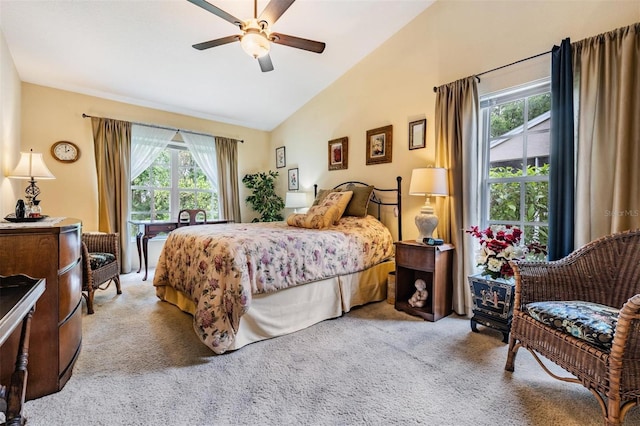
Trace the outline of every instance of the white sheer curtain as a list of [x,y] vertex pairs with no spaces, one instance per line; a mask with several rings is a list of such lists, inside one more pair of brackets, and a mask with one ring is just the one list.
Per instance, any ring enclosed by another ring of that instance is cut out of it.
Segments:
[[131,132],[131,182],[151,165],[160,153],[164,150],[175,134],[175,130],[133,124]]
[[211,183],[214,191],[218,192],[218,173],[216,153],[216,145],[214,137],[186,132],[181,132],[181,136],[199,167],[201,168]]

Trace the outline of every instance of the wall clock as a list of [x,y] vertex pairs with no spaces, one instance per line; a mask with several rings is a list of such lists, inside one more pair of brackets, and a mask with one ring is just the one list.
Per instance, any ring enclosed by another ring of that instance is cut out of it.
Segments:
[[51,148],[51,153],[53,157],[57,160],[62,162],[69,163],[77,161],[80,155],[80,151],[77,145],[71,142],[67,141],[60,141],[53,144]]

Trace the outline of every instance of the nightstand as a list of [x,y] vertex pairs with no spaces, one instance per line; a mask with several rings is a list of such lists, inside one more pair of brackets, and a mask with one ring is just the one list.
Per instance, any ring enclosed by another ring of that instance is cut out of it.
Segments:
[[[428,321],[436,321],[450,314],[452,310],[452,263],[454,246],[450,244],[445,244],[437,246],[431,246],[414,241],[398,241],[396,245],[395,259],[396,263],[396,273],[395,308],[413,315],[419,316]],[[418,279],[423,279],[427,285],[428,297],[423,307],[413,307],[409,305],[408,301],[416,290],[414,281]]]

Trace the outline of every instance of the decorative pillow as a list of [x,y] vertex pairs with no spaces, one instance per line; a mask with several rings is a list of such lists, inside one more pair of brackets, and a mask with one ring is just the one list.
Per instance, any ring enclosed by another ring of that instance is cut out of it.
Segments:
[[373,186],[357,186],[353,184],[349,184],[346,188],[347,191],[352,191],[353,193],[352,197],[344,213],[345,216],[365,217],[367,215],[369,202],[374,188]]
[[607,351],[611,349],[613,337],[619,313],[618,309],[599,304],[581,301],[554,301],[550,302],[537,302],[526,305],[528,313],[535,319],[551,327],[588,342]]
[[89,253],[90,261],[90,266],[91,270],[95,270],[108,264],[115,261],[115,255],[111,253],[93,252]]
[[318,204],[319,207],[328,206],[338,206],[339,212],[333,223],[337,224],[339,220],[342,216],[353,195],[353,191],[343,191],[341,192],[331,192],[325,196],[323,200]]
[[322,201],[329,193],[334,192],[342,192],[342,189],[321,189],[317,191],[317,194],[315,199],[312,205],[313,206],[319,205]]
[[292,214],[287,217],[287,224],[290,226],[300,227],[310,229],[323,229],[331,226],[339,215],[339,208],[335,205],[330,206],[311,206],[306,214]]

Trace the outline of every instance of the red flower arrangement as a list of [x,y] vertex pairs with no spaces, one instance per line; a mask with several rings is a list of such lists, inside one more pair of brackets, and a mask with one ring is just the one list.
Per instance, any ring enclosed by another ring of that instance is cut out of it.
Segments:
[[502,278],[509,278],[513,276],[513,270],[509,264],[509,260],[519,259],[523,259],[528,251],[527,247],[521,245],[522,231],[517,227],[509,225],[493,225],[481,231],[478,226],[474,226],[465,231],[478,239],[480,243],[480,248],[476,257],[477,266],[483,267],[482,274],[491,276],[493,279]]

